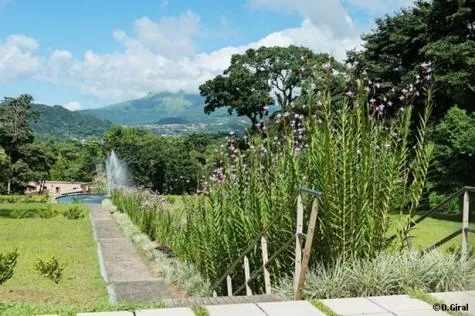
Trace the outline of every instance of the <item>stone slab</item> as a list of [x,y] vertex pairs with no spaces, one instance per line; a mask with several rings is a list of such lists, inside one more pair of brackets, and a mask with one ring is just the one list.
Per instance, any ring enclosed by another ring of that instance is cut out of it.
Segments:
[[150,281],[158,279],[152,275],[152,274],[138,253],[132,242],[126,238],[119,238],[115,239],[105,239],[99,240],[106,274],[109,282],[142,281]]
[[460,291],[458,292],[448,292],[430,293],[430,295],[434,297],[439,300],[440,300],[449,305],[452,304],[464,305],[467,304],[469,305],[469,309],[472,305],[475,313],[475,296],[472,296],[465,292]]
[[466,291],[464,292],[468,294],[468,295],[475,296],[475,291]]
[[368,315],[373,316],[394,316],[395,314],[389,312],[385,312],[383,313],[375,313],[359,314],[351,314],[351,316],[364,316]]
[[267,315],[274,316],[286,316],[290,315],[307,316],[325,316],[325,314],[320,311],[310,303],[307,301],[289,301],[287,302],[278,302],[258,303],[257,306],[264,311]]
[[89,208],[91,216],[93,220],[108,219],[108,220],[113,219],[112,215],[107,211],[102,208],[96,206],[90,205]]
[[327,299],[321,300],[322,303],[339,315],[350,315],[367,314],[386,313],[389,311],[371,301],[365,298],[359,297],[357,298],[349,298],[331,299]]
[[391,296],[382,296],[368,297],[367,299],[372,302],[391,312],[403,312],[410,311],[414,313],[418,313],[420,311],[433,311],[433,307],[429,304],[420,300],[410,297],[406,295],[393,295]]
[[267,316],[258,306],[254,304],[249,303],[247,304],[242,304],[224,305],[204,306],[208,310],[209,316]]
[[157,302],[161,302],[161,299],[165,297],[170,297],[170,293],[166,284],[162,278],[158,280],[150,281],[134,281],[113,283],[108,286],[113,290],[115,300],[119,302],[122,301],[128,301],[148,303]]
[[104,220],[100,219],[102,220],[95,220],[93,221],[96,233],[96,238],[99,240],[109,238],[123,238],[124,236],[121,231],[119,227],[115,221],[111,219],[112,220]]
[[164,309],[159,309],[141,310],[135,311],[135,316],[193,316],[196,314],[189,308],[162,308]]
[[402,316],[446,316],[450,315],[444,312],[431,310],[419,310],[417,311],[413,311],[397,312],[393,315]]
[[78,316],[133,316],[135,315],[131,312],[125,311],[116,311],[112,312],[98,312],[84,313],[80,313],[76,315]]

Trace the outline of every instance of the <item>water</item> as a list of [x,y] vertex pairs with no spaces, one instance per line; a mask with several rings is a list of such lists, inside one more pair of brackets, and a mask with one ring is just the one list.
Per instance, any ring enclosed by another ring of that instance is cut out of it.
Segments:
[[114,187],[119,187],[128,185],[128,175],[127,169],[125,165],[117,156],[113,149],[109,155],[106,161],[106,170],[107,186],[107,190],[109,197]]
[[103,194],[73,194],[69,195],[66,195],[57,197],[56,200],[59,203],[73,203],[92,204],[101,204],[103,200],[107,198],[107,196]]

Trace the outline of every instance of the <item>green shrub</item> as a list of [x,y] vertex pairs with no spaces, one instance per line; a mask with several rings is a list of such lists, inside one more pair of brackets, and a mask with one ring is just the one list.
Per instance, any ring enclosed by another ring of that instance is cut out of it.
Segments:
[[0,203],[40,203],[47,202],[49,198],[47,195],[0,195]]
[[[450,201],[441,208],[438,212],[453,215],[462,213],[462,202],[461,198],[457,198]],[[448,196],[447,196],[443,194],[439,194],[435,192],[431,192],[429,196],[429,203],[431,208],[432,208],[438,205],[442,202],[447,199]]]
[[[406,294],[413,290],[422,290],[428,292],[438,292],[468,290],[475,271],[475,263],[473,257],[463,262],[454,254],[445,255],[436,251],[433,251],[422,255],[414,252],[394,253],[382,253],[371,259],[362,259],[342,261],[330,267],[319,265],[308,274],[304,289],[304,293],[307,297],[316,299],[383,295]],[[291,294],[293,283],[288,279],[279,283],[275,288],[278,293]]]
[[63,212],[63,214],[67,219],[74,220],[81,219],[85,217],[85,213],[83,208],[82,205],[71,205],[67,210]]
[[18,255],[17,251],[16,250],[5,254],[4,253],[0,253],[0,285],[4,283],[8,280],[12,278],[17,261]]
[[38,216],[41,218],[46,219],[54,217],[58,215],[58,212],[56,208],[52,205],[47,205],[46,207],[42,208],[38,211]]
[[34,217],[37,212],[37,209],[29,208],[17,208],[19,209],[14,209],[11,211],[10,212],[10,217],[18,219],[25,218],[29,218]]
[[36,271],[43,276],[51,280],[55,283],[58,284],[62,279],[62,273],[64,269],[55,257],[51,257],[48,261],[44,262],[43,260],[39,259],[35,266]]

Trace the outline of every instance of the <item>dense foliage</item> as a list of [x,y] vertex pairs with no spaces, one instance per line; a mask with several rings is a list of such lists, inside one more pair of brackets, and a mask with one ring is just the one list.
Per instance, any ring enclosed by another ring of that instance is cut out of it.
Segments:
[[211,156],[210,150],[221,136],[194,134],[186,137],[174,138],[156,136],[138,128],[125,128],[117,126],[110,130],[104,139],[104,145],[109,150],[114,149],[119,158],[125,162],[129,170],[132,183],[163,193],[176,194],[196,192],[198,186],[198,182],[201,177],[208,158]]
[[38,116],[35,118],[31,118],[29,122],[32,130],[37,138],[42,140],[49,139],[59,140],[72,139],[100,139],[113,124],[91,115],[83,114],[79,112],[69,110],[57,105],[53,106],[38,104],[31,104],[31,110]]
[[374,31],[363,36],[364,50],[358,53],[354,52],[349,54],[349,60],[353,62],[358,61],[357,69],[359,73],[367,72],[374,79],[380,81],[383,87],[391,88],[395,87],[397,92],[406,87],[416,79],[418,67],[421,63],[429,61],[433,63],[433,75],[438,87],[434,96],[434,118],[439,119],[446,113],[449,108],[456,104],[462,108],[471,111],[475,109],[473,101],[475,94],[475,21],[475,0],[463,0],[457,1],[443,0],[424,1],[420,0],[415,2],[413,8],[403,10],[397,14],[376,20],[376,27]]
[[[209,114],[221,108],[226,108],[230,114],[234,113],[240,116],[245,116],[250,119],[252,130],[256,128],[269,113],[271,106],[275,104],[274,96],[280,109],[287,109],[301,94],[305,79],[323,69],[330,62],[334,63],[335,70],[342,71],[343,67],[327,54],[316,54],[307,48],[294,46],[287,47],[262,47],[258,49],[249,49],[243,54],[234,54],[231,59],[231,64],[223,73],[208,81],[200,86],[200,94],[205,97],[205,113]],[[315,81],[315,88],[321,88],[320,81]],[[311,69],[304,68],[311,63]]]
[[[367,102],[366,82],[358,81],[354,94],[336,103],[329,92],[318,95],[306,93],[307,114],[296,114],[291,108],[278,119],[287,121],[287,128],[264,139],[258,137],[246,138],[242,146],[248,149],[240,149],[234,135],[228,138],[227,154],[223,156],[220,167],[215,169],[209,184],[201,188],[209,196],[184,204],[184,216],[163,209],[159,197],[131,192],[115,193],[114,200],[144,232],[171,246],[174,252],[185,261],[194,263],[203,275],[215,282],[267,224],[276,212],[284,208],[284,213],[267,234],[269,252],[273,253],[290,238],[295,228],[295,203],[291,203],[296,189],[303,186],[323,192],[319,217],[313,260],[327,264],[354,258],[369,258],[388,247],[386,239],[390,212],[398,210],[410,216],[418,204],[422,194],[429,162],[432,156],[433,146],[427,142],[427,123],[431,108],[430,89],[427,94],[425,115],[421,118],[414,148],[409,142],[412,105],[408,104],[393,118],[384,118],[374,112],[371,102]],[[292,274],[292,250],[288,249],[270,269],[276,277]],[[249,258],[252,271],[261,264],[260,248],[256,246]],[[242,284],[243,272],[238,269],[232,277],[236,285]],[[401,237],[407,236],[406,227],[401,227]]]
[[[413,290],[421,290],[427,293],[453,291],[458,291],[470,288],[470,281],[474,274],[475,268],[473,260],[461,262],[455,254],[445,255],[435,251],[421,255],[415,251],[401,254],[389,253],[380,253],[374,258],[343,262],[342,260],[330,267],[319,265],[309,273],[307,281],[304,288],[304,292],[307,297],[317,299],[347,297],[360,297],[386,295],[411,294]],[[291,279],[283,279],[275,289],[276,293],[291,295],[293,291],[293,283]]]
[[32,117],[31,108],[32,97],[28,95],[22,95],[17,98],[5,98],[0,107],[0,146],[3,157],[0,172],[0,192],[15,193],[22,193],[26,187],[28,181],[45,181],[49,176],[48,171],[54,160],[54,158],[39,145],[37,143],[33,143],[34,139],[33,133],[29,125],[29,121]]

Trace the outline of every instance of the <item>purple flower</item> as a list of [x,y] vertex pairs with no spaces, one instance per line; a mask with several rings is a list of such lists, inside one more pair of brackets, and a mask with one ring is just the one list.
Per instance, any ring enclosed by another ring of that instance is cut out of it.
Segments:
[[354,94],[351,90],[347,92],[346,93],[345,95],[349,97],[352,97]]

